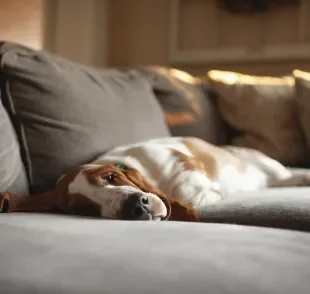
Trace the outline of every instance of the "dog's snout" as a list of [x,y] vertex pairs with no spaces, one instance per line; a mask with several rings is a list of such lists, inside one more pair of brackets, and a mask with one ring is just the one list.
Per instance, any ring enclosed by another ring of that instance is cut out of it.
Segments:
[[147,197],[142,195],[138,195],[133,197],[136,197],[135,206],[132,213],[134,217],[139,218],[146,212],[147,213],[149,213],[149,202]]
[[148,220],[151,218],[150,211],[150,205],[149,200],[147,196],[141,193],[135,193],[131,195],[130,195],[126,201],[124,205],[124,218],[130,220]]

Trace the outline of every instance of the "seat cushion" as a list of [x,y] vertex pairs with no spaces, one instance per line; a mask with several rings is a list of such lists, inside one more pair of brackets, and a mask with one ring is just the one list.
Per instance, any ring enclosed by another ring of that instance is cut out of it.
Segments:
[[306,231],[310,232],[310,188],[306,187],[300,187],[296,188],[271,188],[253,192],[243,192],[232,195],[226,200],[206,206],[200,210],[201,221],[205,222],[224,223],[232,223],[246,225],[251,225],[269,227],[290,229]]
[[187,293],[198,294],[204,293],[221,294],[259,294],[263,293],[284,294],[310,294],[310,234],[286,230],[267,229],[232,225],[182,223],[174,222],[130,222],[97,220],[48,215],[4,214],[0,216],[0,249],[1,263],[0,276],[2,293],[54,293],[63,294],[95,293],[116,294],[127,293],[144,294],[148,293],[175,294]]
[[21,158],[19,144],[14,129],[7,113],[3,106],[1,99],[1,87],[0,89],[0,191],[9,191],[14,193],[23,194],[28,194],[28,183],[26,174],[24,166]]
[[3,100],[12,119],[15,123],[15,127],[19,135],[31,186],[31,193],[37,193],[52,188],[59,176],[76,166],[90,161],[116,145],[127,144],[158,137],[164,137],[170,135],[162,110],[155,97],[148,81],[135,70],[96,69],[71,62],[65,59],[43,52],[36,51],[14,43],[1,43],[0,50],[1,70],[4,76]]

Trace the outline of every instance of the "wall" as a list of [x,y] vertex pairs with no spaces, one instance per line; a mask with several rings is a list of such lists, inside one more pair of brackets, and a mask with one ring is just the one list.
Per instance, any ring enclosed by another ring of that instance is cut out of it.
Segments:
[[107,45],[106,41],[107,25],[107,1],[103,0],[0,0],[0,39],[17,42],[36,49],[43,49],[60,55],[77,62],[98,66],[104,66],[107,62],[106,57]]
[[44,49],[51,52],[58,54],[71,60],[85,64],[97,66],[104,66],[107,62],[106,57],[107,45],[106,41],[107,35],[107,0],[45,0],[45,45]]
[[43,36],[43,29],[42,25],[43,17],[43,5],[41,0],[0,0],[0,39],[5,40],[22,43],[22,44],[38,49],[42,48],[44,43]]
[[[216,62],[212,60],[195,64],[187,63],[172,63],[169,58],[169,44],[170,38],[169,31],[171,19],[170,0],[1,0],[0,19],[0,38],[19,42],[34,48],[42,48],[75,61],[96,66],[131,66],[147,64],[156,64],[169,65],[196,73],[201,74],[212,68],[223,69],[258,74],[288,74],[295,68],[310,70],[310,59],[296,60],[292,59],[279,62],[272,60],[265,62]],[[181,19],[179,26],[181,30],[178,42],[181,49],[195,49],[212,47],[221,43],[221,46],[250,46],[255,47],[260,37],[258,17],[246,16],[237,19],[227,15],[221,16],[221,40],[218,36],[219,18],[218,11],[214,10],[214,0],[182,0]],[[264,38],[270,43],[293,42],[297,37],[298,19],[296,11],[283,8],[268,16],[265,24],[266,28]],[[246,27],[244,23],[244,18],[248,18]],[[306,37],[310,36],[310,25]],[[310,13],[306,17],[310,22]]]
[[[169,24],[171,20],[170,7],[170,0],[132,0],[128,1],[120,0],[110,0],[109,41],[109,50],[108,57],[109,65],[116,65],[159,64],[170,65],[200,74],[211,68],[231,70],[256,74],[270,74],[274,75],[290,73],[295,68],[310,70],[310,59],[277,61],[270,60],[266,62],[233,62],[225,63],[208,61],[195,64],[170,63],[168,51],[169,33]],[[180,26],[182,32],[178,41],[182,48],[191,47],[214,46],[217,42],[216,38],[205,39],[203,35],[216,36],[216,12],[212,7],[213,0],[183,0],[182,15]],[[264,38],[269,42],[279,44],[293,41],[297,38],[295,34],[297,26],[297,12],[291,8],[285,8],[268,16],[265,24],[266,26]],[[259,27],[253,16],[244,16],[249,19],[246,26],[242,19],[237,20],[226,15],[226,19],[221,24],[226,28],[223,32],[223,43],[230,46],[255,46],[259,37],[258,31]],[[232,33],[232,28],[238,33]]]
[[110,65],[115,65],[152,64],[167,64],[167,57],[168,32],[167,32],[169,16],[169,1],[165,0],[132,0],[128,1],[118,0],[110,0],[109,21],[109,50],[108,59]]

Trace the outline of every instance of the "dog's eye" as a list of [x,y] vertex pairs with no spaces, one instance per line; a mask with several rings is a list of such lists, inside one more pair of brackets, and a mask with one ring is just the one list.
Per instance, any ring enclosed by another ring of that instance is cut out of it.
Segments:
[[115,184],[116,182],[116,175],[115,174],[111,174],[106,177],[105,178],[106,181],[110,184]]

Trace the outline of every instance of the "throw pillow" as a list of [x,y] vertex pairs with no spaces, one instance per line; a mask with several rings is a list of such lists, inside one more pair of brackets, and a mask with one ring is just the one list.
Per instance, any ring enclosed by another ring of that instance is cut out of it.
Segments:
[[241,133],[233,139],[232,144],[239,146],[254,148],[287,165],[295,166],[304,163],[306,156],[306,148],[305,139],[298,120],[297,107],[294,94],[294,77],[272,77],[254,76],[232,72],[212,70],[207,75],[209,81],[213,89],[217,95],[217,101],[220,112],[224,120],[234,128]]
[[152,85],[155,94],[165,114],[166,119],[171,131],[172,135],[177,136],[194,136],[200,138],[216,145],[224,143],[225,137],[222,122],[216,106],[212,100],[211,95],[202,84],[201,79],[193,76],[186,72],[173,68],[158,66],[147,66],[139,69],[149,80]]
[[304,132],[307,142],[308,151],[307,153],[309,160],[310,158],[310,132],[309,128],[310,124],[310,73],[298,70],[294,70],[293,75],[295,79],[295,91],[298,110],[300,122]]

